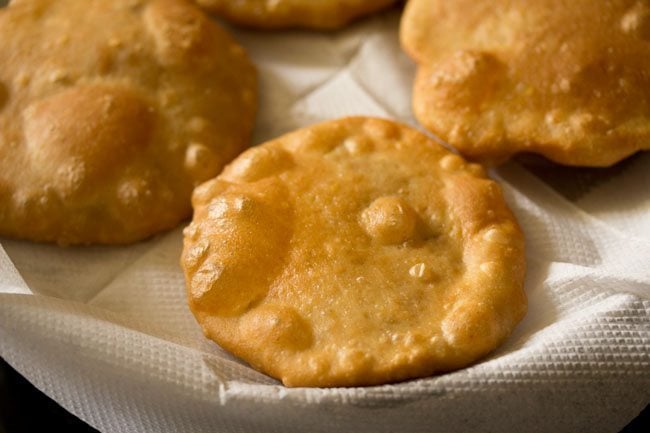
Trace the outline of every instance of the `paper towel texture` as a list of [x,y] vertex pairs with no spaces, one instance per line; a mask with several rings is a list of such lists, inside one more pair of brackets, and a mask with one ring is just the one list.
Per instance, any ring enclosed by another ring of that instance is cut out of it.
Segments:
[[[129,248],[62,248],[1,239],[8,258],[0,249],[0,355],[33,383],[67,409],[102,431],[111,432],[399,432],[617,432],[650,401],[650,185],[650,158],[644,154],[633,159],[625,168],[590,184],[567,201],[562,182],[541,182],[549,170],[536,171],[538,176],[512,162],[495,172],[527,236],[529,313],[505,344],[481,363],[450,374],[379,387],[335,389],[289,389],[255,371],[205,339],[186,306],[183,278],[178,264],[181,247],[181,228]],[[414,68],[400,49],[397,36],[399,10],[395,9],[337,33],[278,32],[266,33],[239,30],[235,33],[259,66],[262,98],[255,143],[310,123],[349,114],[378,115],[414,124],[409,105]],[[576,181],[568,171],[564,176],[569,186]]]

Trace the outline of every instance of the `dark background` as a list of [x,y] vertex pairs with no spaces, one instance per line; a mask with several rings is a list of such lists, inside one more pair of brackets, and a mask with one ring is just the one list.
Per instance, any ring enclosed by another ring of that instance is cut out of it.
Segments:
[[66,433],[88,433],[97,431],[66,411],[52,400],[43,394],[21,376],[0,357],[0,433],[29,433],[45,431],[62,431]]

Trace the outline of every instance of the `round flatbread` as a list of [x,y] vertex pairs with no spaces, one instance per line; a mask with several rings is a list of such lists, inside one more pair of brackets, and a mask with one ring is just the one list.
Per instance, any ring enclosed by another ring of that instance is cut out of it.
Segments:
[[535,152],[561,164],[585,166],[608,166],[640,150],[650,150],[650,55],[650,1],[618,0],[607,1],[577,0],[570,2],[558,0],[522,1],[410,0],[400,25],[403,48],[420,64],[413,93],[415,114],[424,125],[470,158],[491,163],[498,163],[519,152]]
[[56,0],[19,0],[0,10],[0,198],[0,235],[63,244],[115,244],[136,241],[174,226],[191,214],[190,196],[194,186],[218,174],[224,166],[248,144],[256,107],[256,73],[239,44],[194,6],[182,0]]
[[355,19],[380,10],[397,1],[395,0],[237,0],[195,0],[198,4],[215,13],[229,20],[239,24],[253,27],[269,29],[276,28],[291,28],[332,29],[341,27]]
[[189,305],[207,336],[256,368],[291,386],[351,386],[386,383],[460,368],[487,354],[506,338],[525,313],[526,300],[523,288],[525,265],[523,236],[496,183],[486,178],[482,167],[465,161],[411,128],[382,119],[346,118],[303,129],[244,152],[220,176],[198,187],[193,195],[194,221],[186,228],[181,262],[185,273]]

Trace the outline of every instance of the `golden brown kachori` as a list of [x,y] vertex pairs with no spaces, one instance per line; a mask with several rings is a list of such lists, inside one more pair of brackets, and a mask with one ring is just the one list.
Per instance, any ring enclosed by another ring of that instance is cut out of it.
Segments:
[[181,263],[185,273],[189,306],[208,337],[255,367],[291,386],[355,386],[392,382],[460,368],[479,359],[502,342],[526,313],[526,300],[523,288],[525,269],[524,238],[496,183],[487,178],[481,166],[470,164],[413,129],[390,121],[368,118],[345,118],[305,128],[246,151],[224,169],[222,174],[197,188],[193,196],[194,220],[186,229]]
[[205,16],[196,6],[181,0],[56,0],[20,0],[0,10],[0,196],[0,235],[63,244],[118,244],[136,241],[174,226],[191,214],[190,196],[194,186],[218,174],[224,165],[248,145],[256,107],[256,72],[242,49],[228,34]]
[[499,163],[519,152],[538,153],[558,163],[581,166],[608,166],[640,150],[650,150],[650,7],[650,0],[569,1],[541,0],[532,2],[501,0],[409,0],[400,26],[402,45],[419,65],[413,96],[415,115],[426,127],[470,158],[489,163]]
[[284,28],[335,29],[343,26],[353,20],[385,8],[397,0],[194,0],[201,6],[236,23],[252,27],[265,29]]

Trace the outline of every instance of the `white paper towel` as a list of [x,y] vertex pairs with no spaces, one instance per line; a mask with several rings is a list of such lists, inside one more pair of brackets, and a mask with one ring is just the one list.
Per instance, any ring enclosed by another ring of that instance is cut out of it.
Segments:
[[[485,360],[461,371],[409,382],[376,387],[336,389],[289,389],[253,370],[204,338],[186,306],[183,280],[178,263],[181,246],[181,229],[131,247],[64,248],[5,240],[1,243],[22,275],[22,279],[0,247],[0,355],[39,388],[86,422],[105,432],[482,432],[616,432],[650,401],[650,226],[648,190],[650,159],[647,155],[634,159],[632,168],[595,187],[573,204],[516,163],[509,163],[496,172],[527,236],[529,313],[506,344]],[[337,33],[235,31],[258,65],[261,79],[261,108],[254,142],[260,142],[309,123],[348,114],[382,115],[414,124],[409,104],[414,67],[399,48],[397,34],[399,11],[394,10]]]

